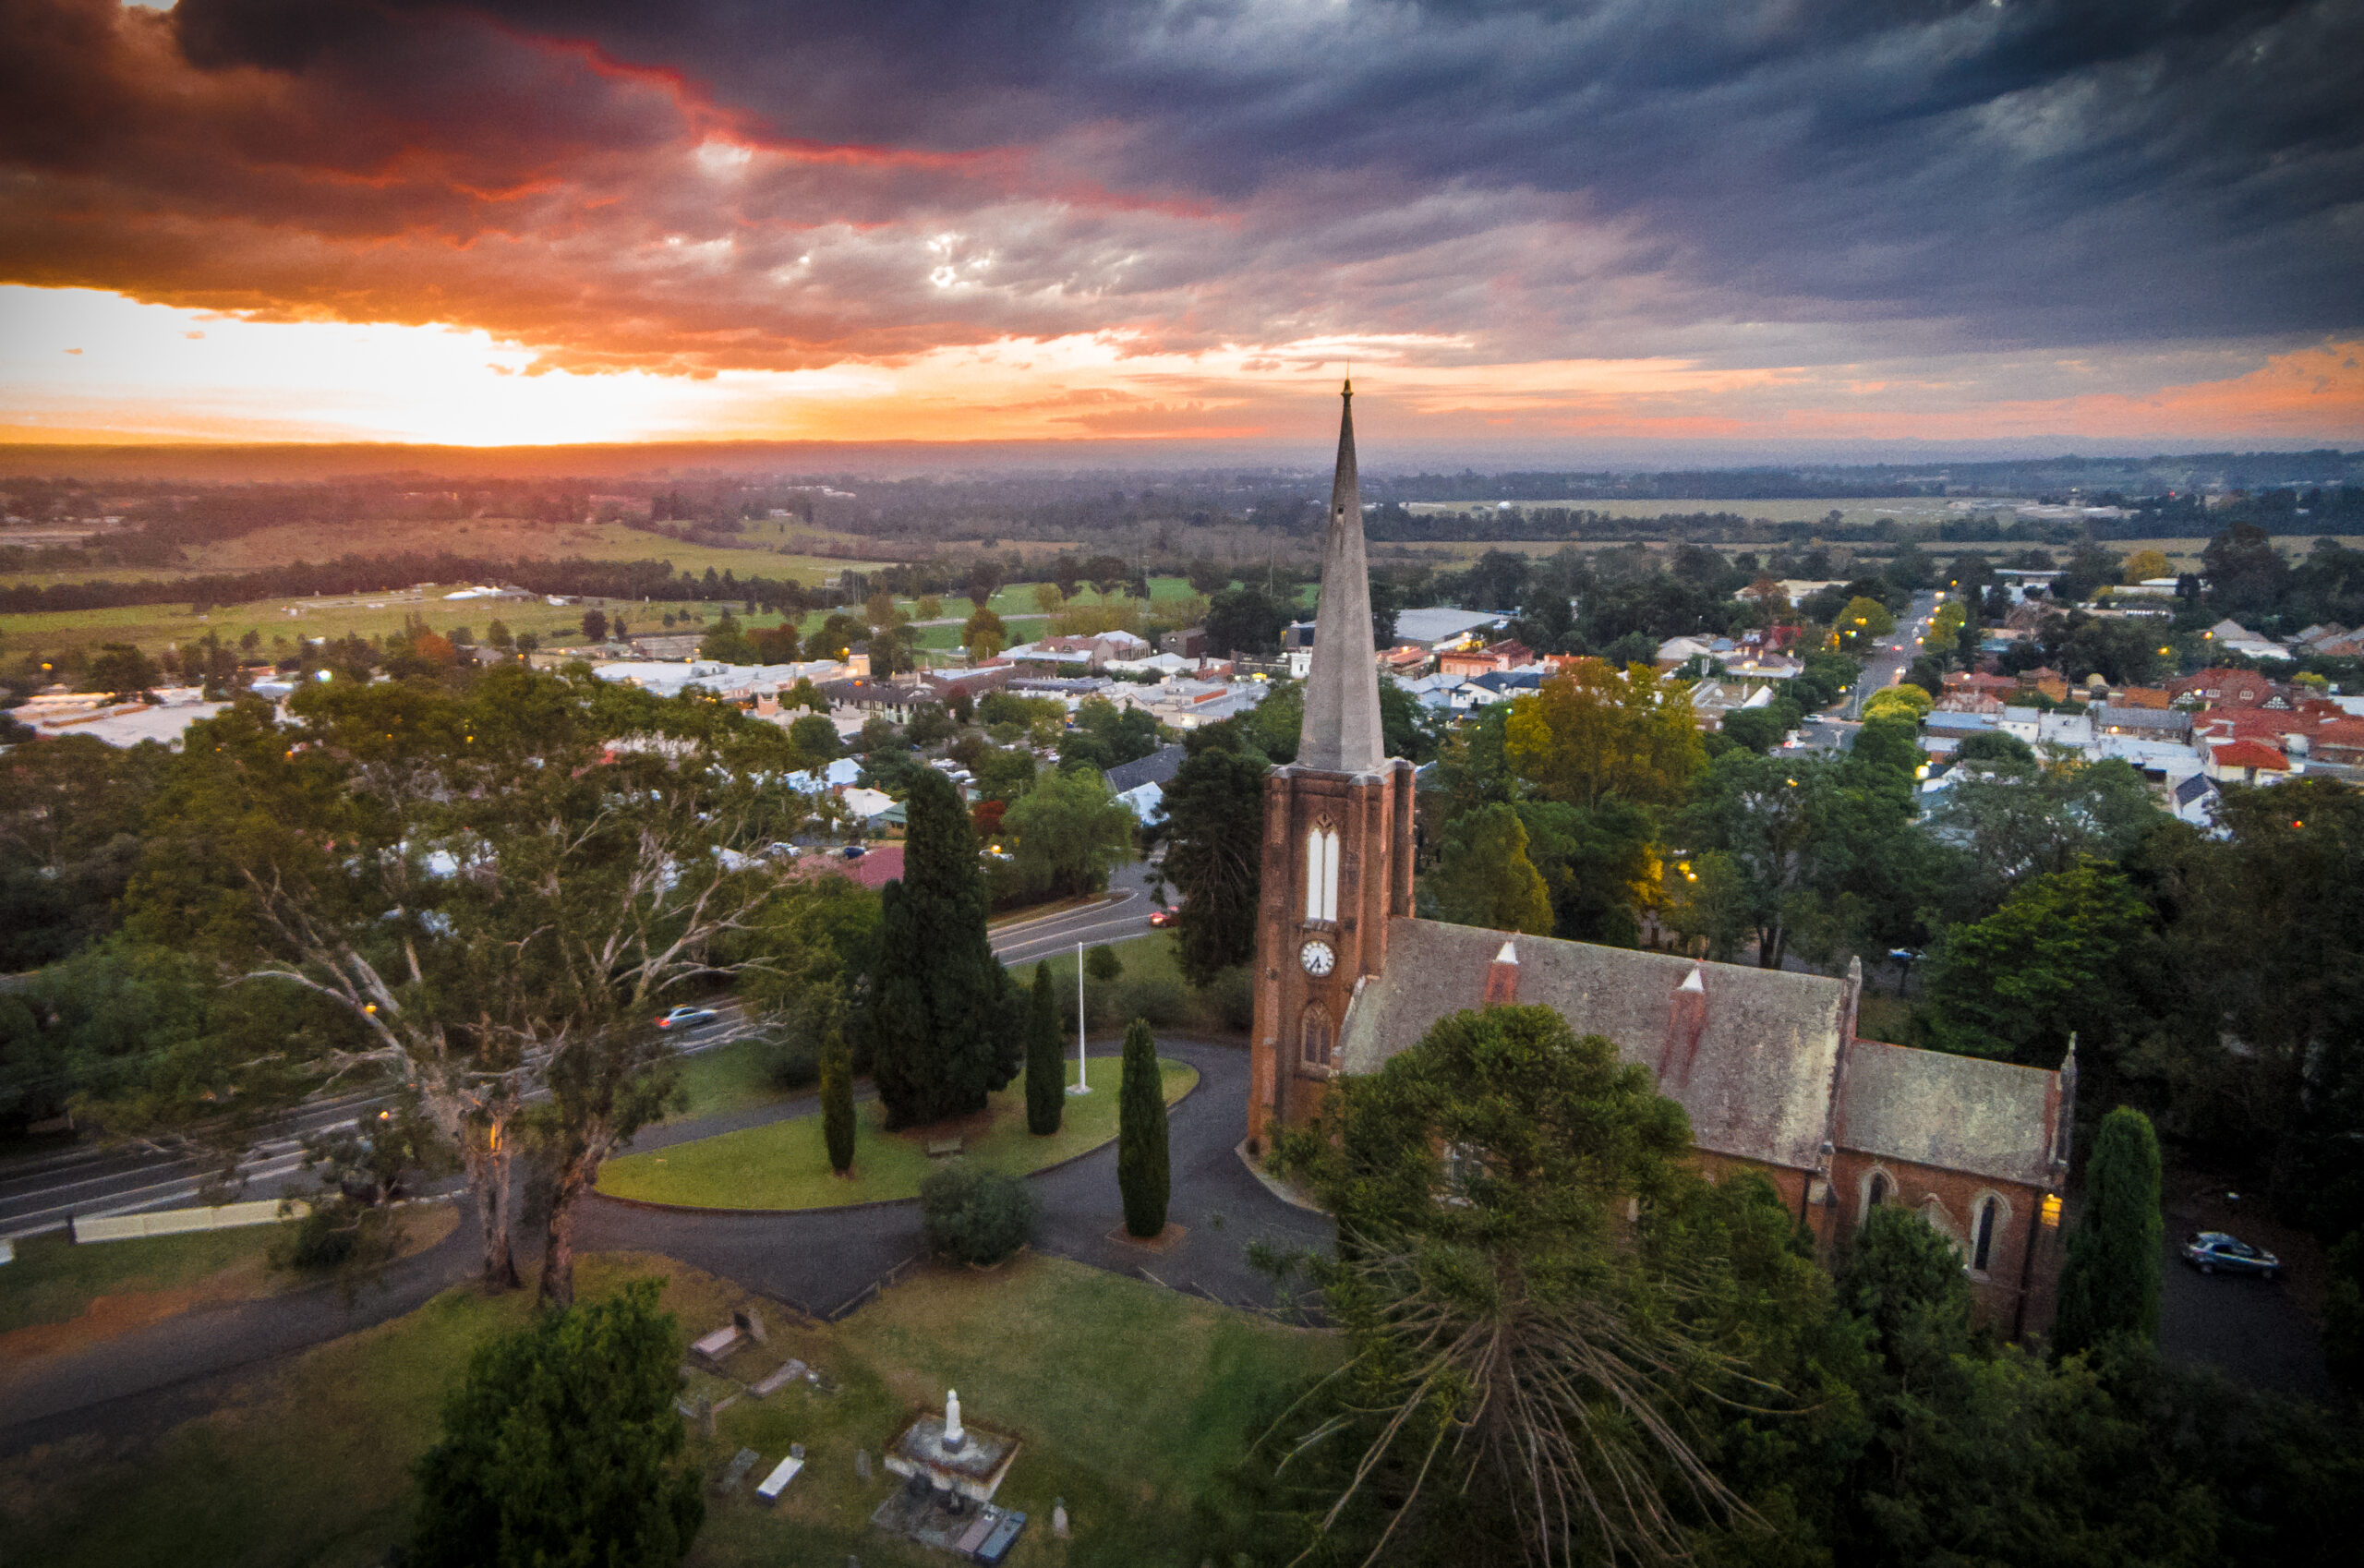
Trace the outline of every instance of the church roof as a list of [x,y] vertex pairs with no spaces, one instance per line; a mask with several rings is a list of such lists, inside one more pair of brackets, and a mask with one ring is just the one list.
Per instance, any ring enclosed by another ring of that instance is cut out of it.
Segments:
[[1851,1050],[1843,1090],[1838,1144],[1863,1152],[2033,1186],[2046,1186],[2051,1180],[2054,1072],[1993,1060],[1858,1040]]
[[1349,775],[1380,771],[1385,757],[1380,713],[1369,579],[1351,416],[1351,384],[1345,390],[1339,445],[1325,537],[1322,574],[1312,653],[1304,687],[1303,717],[1296,766],[1305,769]]
[[[1844,1011],[1844,982],[1824,976],[1695,961],[1670,955],[1526,935],[1514,936],[1519,1003],[1550,1005],[1580,1033],[1600,1033],[1616,1043],[1623,1059],[1653,1069],[1662,1092],[1684,1104],[1701,1149],[1779,1166],[1812,1170],[1827,1129]],[[1340,1065],[1348,1072],[1374,1072],[1447,1015],[1480,1005],[1490,967],[1503,943],[1503,933],[1417,919],[1390,921],[1385,970],[1363,983],[1347,1011],[1338,1042]],[[1695,978],[1688,1007],[1678,1009],[1678,994]]]

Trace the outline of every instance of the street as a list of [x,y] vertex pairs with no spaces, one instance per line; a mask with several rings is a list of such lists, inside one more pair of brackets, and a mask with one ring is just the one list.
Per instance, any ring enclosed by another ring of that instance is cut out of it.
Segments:
[[[132,1145],[72,1146],[0,1164],[0,1241],[65,1228],[77,1216],[92,1218],[187,1206],[199,1201],[208,1170],[199,1157]],[[1151,931],[1152,867],[1137,861],[1116,871],[1106,897],[1082,908],[1010,923],[991,934],[995,955],[1013,967],[1072,951],[1079,942],[1091,945],[1128,940]],[[386,1095],[369,1091],[332,1094],[307,1104],[254,1146],[239,1165],[239,1200],[277,1198],[310,1185],[303,1163],[303,1140],[355,1125],[385,1106]],[[719,1018],[687,1035],[679,1050],[684,1056],[703,1054],[753,1034],[756,1025],[734,1000],[714,1002]]]

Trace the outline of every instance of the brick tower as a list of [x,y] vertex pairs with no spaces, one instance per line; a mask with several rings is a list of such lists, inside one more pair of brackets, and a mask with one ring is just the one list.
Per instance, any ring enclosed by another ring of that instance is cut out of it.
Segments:
[[1254,1150],[1266,1148],[1273,1124],[1295,1126],[1315,1114],[1336,1071],[1339,1030],[1361,984],[1385,964],[1388,920],[1412,915],[1414,771],[1409,761],[1385,758],[1348,382],[1325,538],[1321,594],[1297,761],[1272,773],[1266,783],[1248,1133]]

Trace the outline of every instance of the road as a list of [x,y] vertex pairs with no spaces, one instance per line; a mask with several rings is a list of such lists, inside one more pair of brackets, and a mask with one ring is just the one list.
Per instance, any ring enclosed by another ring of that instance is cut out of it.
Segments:
[[[158,1432],[213,1407],[267,1364],[409,1311],[476,1272],[475,1229],[464,1223],[435,1248],[391,1267],[380,1288],[366,1289],[348,1307],[330,1286],[262,1300],[199,1308],[83,1348],[0,1371],[0,1455],[89,1431],[117,1441]],[[1285,1251],[1329,1245],[1329,1221],[1273,1196],[1236,1155],[1248,1094],[1248,1059],[1243,1047],[1161,1038],[1158,1050],[1198,1067],[1200,1085],[1169,1113],[1173,1223],[1186,1231],[1176,1245],[1154,1255],[1111,1237],[1122,1223],[1114,1143],[1031,1178],[1044,1208],[1034,1248],[1228,1303],[1272,1303],[1272,1284],[1248,1264],[1248,1243],[1260,1240]],[[805,1212],[714,1214],[651,1211],[593,1198],[577,1221],[580,1248],[653,1250],[818,1314],[836,1314],[922,1249],[916,1200]],[[812,1114],[807,1097],[645,1131],[635,1147],[657,1148],[759,1121]],[[519,1263],[531,1272],[534,1236],[521,1228]]]
[[[200,1158],[127,1146],[70,1148],[0,1164],[0,1240],[65,1228],[75,1216],[96,1217],[184,1206],[199,1201],[208,1168]],[[1086,907],[1001,927],[992,935],[995,953],[1013,966],[1072,951],[1078,942],[1092,945],[1127,940],[1151,930],[1152,867],[1138,861],[1116,873],[1107,897]],[[308,1104],[258,1142],[239,1165],[241,1199],[276,1198],[311,1185],[303,1164],[303,1140],[354,1125],[385,1107],[387,1097],[373,1091],[331,1096]],[[682,1055],[698,1055],[754,1033],[754,1023],[735,1002],[718,1003],[720,1019],[686,1038]]]
[[1938,602],[1936,593],[1925,591],[1913,596],[1910,609],[1894,632],[1876,646],[1855,684],[1827,711],[1809,716],[1802,726],[1797,745],[1784,748],[1784,754],[1844,751],[1851,748],[1863,706],[1875,693],[1895,682],[1924,648],[1918,640],[1925,636]]
[[[26,1156],[0,1165],[0,1240],[64,1229],[76,1216],[92,1218],[191,1205],[200,1200],[210,1164],[199,1157],[128,1145],[70,1147],[52,1154]],[[257,1142],[239,1164],[239,1200],[273,1199],[312,1185],[304,1166],[304,1140],[337,1131],[376,1115],[390,1100],[381,1091],[364,1091],[332,1095],[306,1104]],[[718,1005],[718,1019],[684,1040],[681,1055],[699,1055],[754,1032],[754,1024],[734,1002]]]

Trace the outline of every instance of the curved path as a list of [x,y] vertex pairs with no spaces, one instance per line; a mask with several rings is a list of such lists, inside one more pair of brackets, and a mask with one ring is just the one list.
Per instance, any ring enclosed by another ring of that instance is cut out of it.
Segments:
[[[390,1267],[380,1287],[366,1288],[348,1309],[332,1287],[193,1311],[20,1369],[0,1368],[0,1453],[89,1430],[121,1439],[159,1431],[215,1406],[231,1388],[273,1361],[407,1312],[476,1272],[475,1232],[465,1214],[460,1226],[436,1248]],[[1243,1306],[1270,1302],[1271,1285],[1245,1263],[1251,1238],[1290,1248],[1328,1245],[1329,1222],[1274,1197],[1236,1157],[1248,1090],[1248,1054],[1242,1046],[1161,1038],[1159,1052],[1190,1063],[1201,1074],[1199,1087],[1170,1112],[1174,1223],[1188,1230],[1181,1243],[1158,1255],[1108,1238],[1121,1224],[1114,1143],[1031,1178],[1044,1208],[1035,1248]],[[591,1199],[577,1219],[578,1248],[657,1251],[816,1314],[833,1313],[922,1249],[917,1200],[850,1209],[722,1215],[647,1210]],[[645,1132],[635,1147],[657,1147],[813,1111],[811,1095]]]

